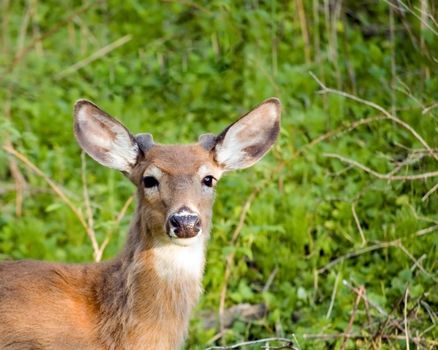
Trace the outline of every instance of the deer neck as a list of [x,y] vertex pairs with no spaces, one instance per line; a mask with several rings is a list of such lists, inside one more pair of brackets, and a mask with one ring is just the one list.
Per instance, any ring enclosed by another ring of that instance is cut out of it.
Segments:
[[[100,334],[104,335],[108,334],[117,339],[128,348],[143,348],[139,345],[144,341],[150,346],[154,344],[156,349],[169,349],[178,348],[182,342],[187,331],[189,316],[201,293],[201,283],[205,259],[205,238],[190,246],[185,247],[153,239],[153,235],[147,228],[147,219],[137,212],[130,229],[127,243],[123,251],[118,258],[106,265],[100,293],[100,302],[103,320]],[[154,343],[153,337],[157,337]]]

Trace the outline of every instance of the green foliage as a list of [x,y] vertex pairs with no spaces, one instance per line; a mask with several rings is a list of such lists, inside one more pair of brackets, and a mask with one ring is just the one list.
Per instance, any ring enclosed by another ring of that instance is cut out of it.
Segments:
[[[263,319],[247,322],[238,319],[224,335],[224,343],[274,336],[296,336],[302,349],[339,349],[343,338],[317,340],[305,338],[305,334],[330,334],[346,332],[357,295],[352,289],[364,285],[370,305],[368,315],[363,300],[359,303],[351,333],[359,336],[347,342],[347,349],[368,348],[375,328],[369,327],[368,318],[383,325],[386,318],[378,309],[403,320],[403,307],[416,313],[410,319],[410,333],[429,340],[438,339],[437,251],[438,191],[422,201],[422,197],[436,184],[437,177],[413,181],[385,181],[324,154],[335,153],[354,160],[384,175],[404,161],[396,176],[437,171],[437,162],[408,130],[389,120],[379,120],[348,129],[353,122],[382,115],[376,109],[336,94],[317,94],[319,87],[307,72],[311,71],[327,85],[381,105],[417,131],[437,155],[438,109],[424,110],[438,101],[437,36],[412,13],[393,9],[394,27],[390,23],[390,11],[387,2],[319,1],[151,1],[146,4],[137,0],[93,2],[90,7],[72,16],[82,3],[49,1],[9,2],[2,13],[3,28],[0,61],[0,134],[2,142],[10,142],[65,191],[79,211],[85,213],[80,151],[73,138],[71,110],[75,100],[84,97],[97,102],[135,132],[148,131],[161,143],[192,142],[203,132],[218,132],[245,111],[270,96],[279,96],[283,105],[282,134],[276,147],[262,162],[250,170],[227,175],[219,184],[202,300],[193,316],[186,349],[204,349],[219,329],[204,329],[203,312],[217,313],[228,254],[234,251],[235,257],[226,297],[226,308],[240,303],[266,303],[268,311]],[[0,257],[15,259],[29,258],[73,262],[92,261],[92,248],[82,225],[69,207],[52,191],[43,178],[15,159],[25,180],[23,214],[17,217],[15,179],[9,167],[14,158],[0,151]],[[86,159],[86,177],[98,242],[111,237],[103,258],[113,257],[123,244],[133,204],[119,224],[117,216],[134,189],[122,176]],[[60,73],[127,34],[132,40],[65,75]],[[405,348],[403,328],[384,328],[393,338],[374,339],[383,348]],[[252,203],[235,245],[230,242],[246,200],[255,189],[259,191]],[[343,128],[347,129],[313,144],[311,140]],[[410,8],[417,14],[421,3],[414,0]],[[331,261],[344,256],[348,257],[321,271]],[[402,301],[407,290],[409,295],[407,305]],[[437,22],[425,19],[433,29]],[[273,284],[264,289],[271,275]]]

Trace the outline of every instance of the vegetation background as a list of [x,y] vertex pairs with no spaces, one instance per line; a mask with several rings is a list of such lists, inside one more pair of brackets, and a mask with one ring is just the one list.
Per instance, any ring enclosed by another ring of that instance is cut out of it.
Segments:
[[[77,98],[91,99],[122,120],[132,131],[151,131],[158,143],[194,142],[202,132],[218,132],[241,114],[271,95],[280,97],[284,106],[281,138],[269,156],[251,170],[230,174],[219,183],[212,239],[209,246],[203,298],[193,316],[186,349],[198,349],[269,337],[288,338],[291,342],[271,342],[271,346],[300,349],[431,349],[438,346],[437,234],[438,230],[438,43],[437,2],[426,0],[343,0],[239,1],[219,0],[115,1],[1,0],[0,101],[0,259],[38,259],[73,262],[112,258],[123,244],[133,207],[131,185],[119,173],[103,168],[81,153],[72,134],[72,105]],[[261,348],[259,343],[246,348]]]

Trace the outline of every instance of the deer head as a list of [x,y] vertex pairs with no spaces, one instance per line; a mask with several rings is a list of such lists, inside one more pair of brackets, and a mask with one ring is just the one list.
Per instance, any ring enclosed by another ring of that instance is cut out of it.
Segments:
[[122,124],[89,101],[81,100],[76,103],[74,127],[76,138],[83,150],[99,163],[122,172],[135,184],[138,190],[138,214],[143,217],[144,229],[151,244],[172,244],[187,246],[203,240],[209,235],[214,197],[214,188],[224,172],[249,167],[261,159],[274,143],[279,133],[280,117],[280,103],[278,99],[270,98],[229,126],[217,136],[210,134],[201,135],[196,144],[182,145],[167,145],[155,144],[150,134],[140,134],[133,136]]

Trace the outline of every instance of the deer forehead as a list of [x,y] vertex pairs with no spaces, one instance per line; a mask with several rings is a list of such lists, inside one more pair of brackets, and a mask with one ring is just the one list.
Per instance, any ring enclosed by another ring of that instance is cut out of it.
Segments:
[[159,177],[163,174],[174,176],[187,175],[204,177],[210,175],[215,176],[217,179],[221,173],[221,169],[215,161],[212,154],[200,146],[196,144],[194,145],[155,145],[146,153],[145,158],[147,165],[143,174]]

